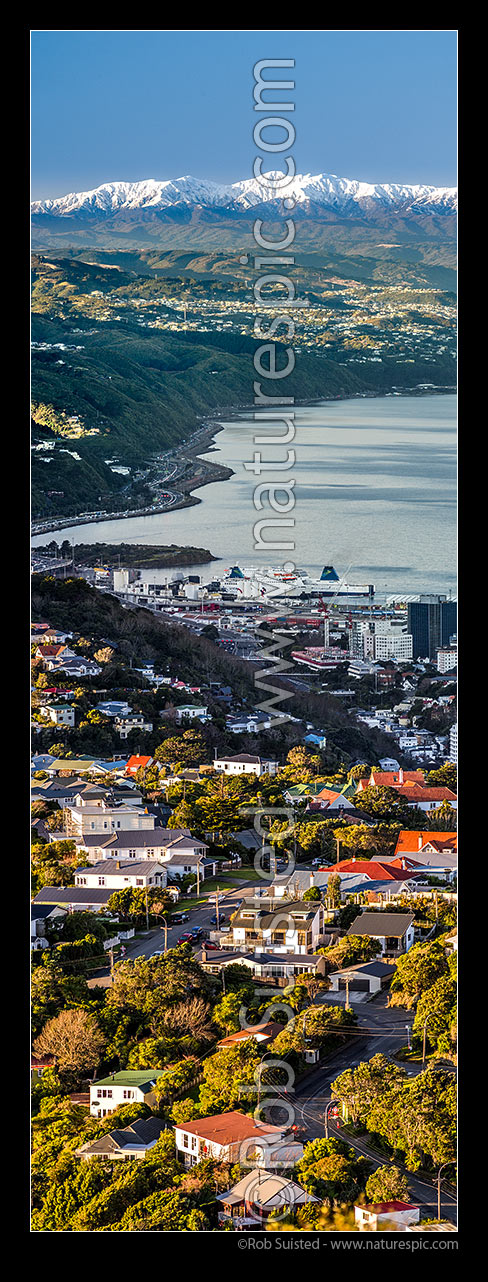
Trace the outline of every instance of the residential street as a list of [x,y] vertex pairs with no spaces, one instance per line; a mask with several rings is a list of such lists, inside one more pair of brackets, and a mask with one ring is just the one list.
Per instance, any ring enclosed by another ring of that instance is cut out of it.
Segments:
[[[324,1122],[326,1105],[331,1099],[330,1084],[340,1073],[379,1053],[389,1056],[406,1042],[406,1023],[412,1024],[412,1013],[398,1008],[388,1009],[386,993],[371,1002],[356,1008],[358,1016],[358,1026],[365,1030],[358,1035],[355,1044],[342,1047],[337,1053],[330,1056],[325,1067],[314,1072],[297,1087],[295,1098],[297,1104],[296,1121],[305,1127],[307,1139],[324,1136],[325,1130]],[[422,1218],[437,1217],[437,1187],[424,1179],[406,1172],[412,1196],[422,1207]],[[443,1217],[457,1223],[456,1197],[443,1182],[441,1193],[441,1208]],[[386,1163],[386,1159],[377,1156],[362,1139],[351,1138],[348,1134],[347,1141],[357,1152],[369,1157],[374,1169]],[[342,1127],[329,1119],[329,1135],[343,1136]],[[411,1076],[416,1075],[422,1068],[409,1066],[407,1070]]]

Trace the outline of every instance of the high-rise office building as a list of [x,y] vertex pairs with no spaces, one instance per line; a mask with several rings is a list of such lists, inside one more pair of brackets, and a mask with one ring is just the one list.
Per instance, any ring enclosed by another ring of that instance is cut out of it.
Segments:
[[428,658],[435,662],[438,648],[449,645],[451,637],[455,635],[457,630],[457,603],[439,595],[422,595],[419,600],[408,603],[408,618],[407,631],[413,635],[413,658]]

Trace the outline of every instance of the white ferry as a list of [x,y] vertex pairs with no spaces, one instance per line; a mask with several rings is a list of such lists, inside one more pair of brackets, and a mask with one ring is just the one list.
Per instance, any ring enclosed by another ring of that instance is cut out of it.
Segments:
[[355,584],[348,581],[345,576],[339,577],[333,566],[329,565],[324,566],[320,578],[311,577],[308,572],[299,569],[289,570],[282,567],[240,567],[236,565],[225,571],[220,583],[222,591],[237,598],[271,600],[284,597],[298,599],[314,597],[332,598],[355,597],[366,597],[372,602],[375,590],[374,584]]

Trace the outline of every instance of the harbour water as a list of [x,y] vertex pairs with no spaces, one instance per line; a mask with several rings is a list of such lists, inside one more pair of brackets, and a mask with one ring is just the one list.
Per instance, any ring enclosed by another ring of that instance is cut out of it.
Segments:
[[[201,573],[204,582],[237,561],[241,565],[279,565],[288,560],[316,575],[327,562],[351,581],[374,582],[378,592],[456,592],[456,395],[391,396],[330,402],[296,409],[295,464],[284,478],[295,478],[294,530],[262,536],[296,542],[293,553],[255,551],[253,529],[256,519],[270,514],[267,502],[259,514],[253,504],[253,489],[267,476],[256,477],[242,466],[259,449],[264,460],[285,460],[287,447],[253,446],[254,435],[266,436],[247,414],[222,424],[211,453],[202,456],[234,469],[230,480],[210,484],[197,492],[201,502],[193,507],[146,516],[77,526],[33,539],[34,546],[51,541],[93,542],[191,545],[208,548],[221,561],[202,567],[184,567]],[[168,571],[149,571],[144,576],[154,582],[168,577]]]

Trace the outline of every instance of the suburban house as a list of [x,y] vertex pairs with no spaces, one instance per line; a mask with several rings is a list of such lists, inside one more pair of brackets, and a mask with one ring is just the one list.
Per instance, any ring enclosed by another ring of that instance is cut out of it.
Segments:
[[354,809],[353,803],[344,793],[323,786],[318,792],[315,792],[311,806],[316,809],[335,811],[346,809]]
[[90,1113],[94,1116],[103,1117],[125,1104],[139,1102],[152,1107],[157,1103],[157,1098],[153,1089],[161,1070],[148,1069],[139,1071],[123,1070],[90,1084]]
[[152,831],[155,827],[155,817],[142,807],[134,807],[127,805],[112,806],[106,802],[103,795],[98,799],[86,800],[83,796],[79,798],[80,804],[65,807],[63,821],[67,836],[77,839],[89,834],[108,834],[120,830],[126,831],[143,830]]
[[405,862],[402,858],[395,858],[384,862],[380,859],[366,860],[353,858],[349,860],[342,860],[335,864],[333,871],[339,873],[358,873],[368,880],[378,882],[407,882],[412,879],[416,879],[423,874],[420,867],[407,869]]
[[230,715],[226,718],[226,728],[233,733],[258,733],[269,728],[271,724],[270,719],[263,713],[258,711],[254,713]]
[[76,1155],[86,1160],[93,1158],[104,1158],[110,1160],[143,1159],[158,1141],[165,1128],[165,1123],[153,1117],[137,1120],[123,1129],[110,1132],[93,1141],[85,1143],[75,1151]]
[[291,900],[277,907],[264,906],[259,897],[245,901],[233,917],[232,926],[232,937],[233,947],[245,951],[268,951],[274,953],[294,953],[299,955],[314,952],[321,942],[323,933],[323,907],[320,901]]
[[124,716],[116,717],[114,724],[116,730],[122,740],[126,739],[133,730],[148,732],[152,732],[153,728],[153,723],[145,718],[142,713],[132,712]]
[[447,802],[453,809],[457,811],[457,796],[452,790],[446,787],[415,784],[407,784],[396,789],[397,794],[404,797],[410,807],[419,808],[427,813],[436,809],[442,804]]
[[424,771],[420,769],[412,770],[405,770],[401,767],[392,770],[386,769],[380,771],[373,768],[369,777],[359,780],[358,785],[358,791],[362,790],[366,787],[375,786],[400,787],[407,783],[410,783],[423,785],[425,781]]
[[131,710],[129,703],[126,701],[103,701],[96,704],[96,709],[103,715],[114,718],[128,715]]
[[143,755],[131,755],[126,764],[126,772],[129,776],[134,775],[141,769],[144,770],[148,768],[151,764],[153,759],[151,756]]
[[271,1213],[286,1211],[292,1213],[296,1207],[309,1203],[318,1203],[320,1199],[308,1193],[296,1183],[275,1173],[264,1176],[258,1167],[248,1172],[237,1184],[215,1198],[222,1208],[217,1215],[220,1227],[231,1220],[236,1229],[262,1224]]
[[399,1231],[406,1230],[409,1225],[417,1224],[420,1219],[420,1206],[402,1201],[391,1201],[370,1205],[366,1203],[356,1204],[354,1208],[355,1216],[355,1221],[360,1231],[386,1232],[390,1229]]
[[271,1044],[274,1040],[283,1030],[283,1024],[280,1024],[275,1021],[269,1021],[262,1024],[244,1028],[220,1040],[217,1044],[218,1049],[236,1045],[248,1040],[252,1040],[264,1048]]
[[47,669],[54,672],[60,671],[69,676],[99,675],[102,670],[101,666],[93,660],[83,658],[75,656],[72,658],[66,655],[66,649],[63,654],[58,658],[48,658],[44,660]]
[[227,757],[215,758],[212,765],[215,770],[231,775],[248,774],[252,773],[259,777],[264,774],[272,776],[276,775],[278,770],[278,762],[270,759],[264,759],[256,755],[243,753]]
[[58,918],[65,918],[66,911],[56,906],[45,904],[39,904],[33,903],[31,906],[31,949],[41,949],[49,946],[46,937],[46,924]]
[[354,920],[347,931],[347,935],[358,936],[367,936],[378,940],[383,954],[396,955],[407,952],[412,946],[414,942],[413,914],[390,912],[375,912],[365,911]]
[[288,1122],[280,1126],[272,1126],[257,1122],[253,1117],[236,1111],[232,1111],[185,1123],[175,1127],[175,1140],[178,1159],[187,1167],[193,1166],[204,1157],[245,1165],[251,1160],[264,1169],[273,1169],[280,1166],[291,1167],[303,1155],[303,1146],[293,1140],[294,1133],[290,1128]]
[[209,719],[207,706],[199,705],[181,705],[175,709],[175,715],[177,723],[180,724],[185,720],[195,720],[206,721]]
[[46,704],[40,710],[41,716],[49,718],[53,722],[58,725],[70,727],[74,727],[75,723],[75,705],[63,703],[57,704]]
[[62,643],[46,644],[42,643],[37,646],[35,653],[35,657],[43,661],[64,660],[76,659],[77,657],[74,651],[69,647]]
[[129,887],[136,888],[158,887],[163,889],[167,884],[167,872],[159,862],[153,862],[147,859],[137,862],[124,863],[117,859],[112,861],[103,860],[93,865],[78,869],[75,874],[75,886],[96,887],[109,887],[113,890],[122,889]]
[[395,973],[395,965],[375,960],[370,962],[358,964],[329,973],[330,993],[349,992],[351,1001],[354,1001],[354,993],[371,996],[379,992],[388,985]]
[[457,871],[457,831],[435,831],[401,830],[398,836],[394,854],[395,861],[402,860],[407,869],[415,867],[423,873],[427,872],[437,876],[444,876],[452,880]]
[[101,912],[106,911],[109,899],[113,893],[114,887],[104,886],[106,887],[97,886],[92,888],[80,886],[72,887],[47,886],[42,888],[35,897],[34,904],[57,906],[61,907],[70,912],[80,911]]
[[298,976],[309,974],[320,976],[325,974],[325,958],[318,954],[299,954],[293,953],[281,954],[269,952],[251,952],[245,953],[230,949],[220,948],[216,950],[208,950],[204,945],[195,955],[196,960],[208,974],[220,974],[226,966],[236,964],[245,965],[256,979],[269,980],[281,988],[292,981]]
[[85,833],[80,842],[79,851],[86,854],[88,860],[119,858],[126,859],[149,859],[169,862],[173,854],[189,856],[187,863],[202,860],[209,846],[190,835],[189,829],[166,829],[155,827],[151,829],[120,830],[109,834]]

